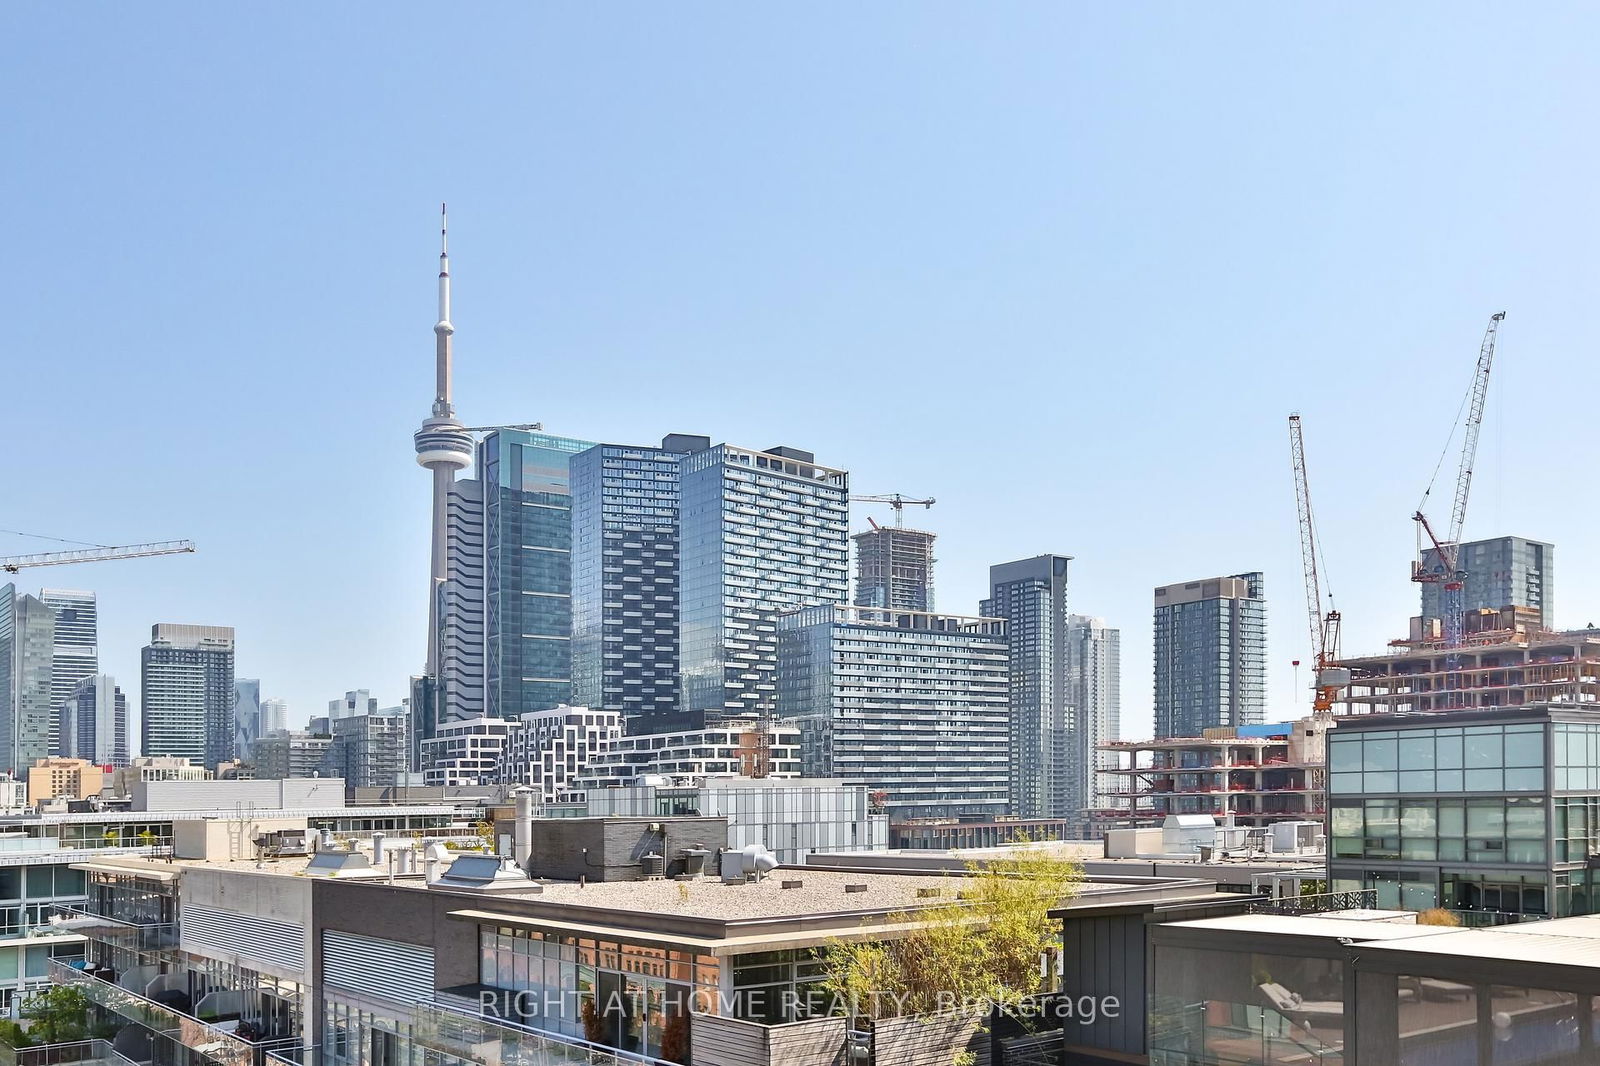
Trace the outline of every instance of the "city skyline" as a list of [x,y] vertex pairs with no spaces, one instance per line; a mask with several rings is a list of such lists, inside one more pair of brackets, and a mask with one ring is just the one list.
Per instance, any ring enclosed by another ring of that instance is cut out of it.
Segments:
[[[421,667],[426,480],[404,455],[429,375],[437,202],[452,201],[457,408],[468,425],[543,421],[552,434],[643,443],[684,426],[745,445],[796,439],[851,473],[853,489],[937,496],[916,524],[939,534],[939,609],[974,612],[991,561],[1057,551],[1075,556],[1074,606],[1122,630],[1124,736],[1150,732],[1148,589],[1196,574],[1263,571],[1270,586],[1268,719],[1303,712],[1290,661],[1307,661],[1283,414],[1301,409],[1315,457],[1319,524],[1351,654],[1381,651],[1415,612],[1411,510],[1448,432],[1486,312],[1510,311],[1491,395],[1467,537],[1533,536],[1582,559],[1588,508],[1552,505],[1565,489],[1535,463],[1583,413],[1580,396],[1534,391],[1542,380],[1583,375],[1600,330],[1586,315],[1595,221],[1569,213],[1590,148],[1581,119],[1551,104],[1593,91],[1576,43],[1593,37],[1594,12],[1555,11],[1539,26],[1391,11],[1381,40],[1344,12],[1275,11],[1248,24],[1198,13],[1054,12],[1037,8],[981,21],[961,13],[912,25],[890,12],[863,13],[850,41],[749,12],[699,38],[660,15],[621,25],[554,13],[523,14],[499,32],[464,24],[451,51],[487,74],[447,85],[393,83],[386,72],[428,58],[436,42],[420,9],[401,9],[383,26],[329,11],[317,36],[219,14],[197,26],[112,11],[92,25],[45,11],[18,32],[34,45],[0,79],[37,105],[16,117],[35,165],[0,178],[22,215],[18,397],[72,396],[102,477],[95,497],[48,477],[15,478],[7,525],[69,539],[117,543],[188,536],[198,555],[21,575],[19,589],[59,584],[98,592],[101,670],[122,679],[136,708],[140,635],[161,619],[237,628],[241,669],[290,703],[292,726],[349,685],[368,684],[390,706]],[[883,359],[917,362],[900,398],[842,385]],[[49,405],[20,403],[14,419],[30,469],[43,469]],[[1530,63],[1472,71],[1453,61],[1489,32]],[[490,136],[521,104],[539,109],[538,152]],[[680,76],[682,63],[751,83],[747,94],[707,94]],[[1600,579],[1569,563],[1558,610],[1600,597]],[[1488,128],[1518,130],[1516,149],[1463,163]],[[171,456],[175,431],[184,441],[186,493],[150,478]],[[538,65],[500,61],[526,39],[569,40]],[[94,74],[81,80],[43,62],[70,39]],[[253,98],[282,63],[306,65],[308,78]],[[195,140],[195,132],[234,127],[247,98],[250,139]],[[418,129],[451,129],[451,152],[416,152]],[[182,321],[159,342],[125,322]],[[150,141],[129,116],[168,114]],[[193,51],[195,37],[260,45]],[[304,145],[329,154],[330,166],[301,166]],[[921,107],[946,117],[924,127],[902,119]],[[888,515],[857,505],[850,531]],[[7,535],[6,555],[49,546]],[[1372,387],[1397,380],[1437,382],[1428,390]],[[835,74],[814,94],[818,56]],[[191,59],[210,88],[193,92]],[[172,363],[206,372],[148,373]],[[1094,446],[1093,463],[1061,461]]]

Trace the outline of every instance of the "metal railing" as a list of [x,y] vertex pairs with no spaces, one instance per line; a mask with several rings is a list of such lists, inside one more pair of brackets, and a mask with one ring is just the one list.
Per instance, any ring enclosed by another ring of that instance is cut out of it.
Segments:
[[1260,914],[1299,915],[1346,910],[1377,909],[1377,891],[1373,889],[1321,893],[1264,900],[1249,905],[1249,913]]
[[[417,1045],[466,1061],[492,1066],[516,1064],[535,1064],[545,1066],[672,1066],[676,1064],[582,1039],[488,1017],[442,1003],[424,1003],[415,1008],[412,1018],[412,1039]],[[279,1066],[302,1066],[291,1060]],[[488,1046],[495,1050],[486,1054]]]
[[91,1001],[121,1017],[173,1038],[217,1066],[252,1066],[256,1051],[252,1044],[199,1019],[78,969],[51,960],[49,974],[53,983],[81,988]]
[[78,931],[91,939],[109,942],[143,952],[175,948],[178,943],[178,927],[176,923],[135,923],[97,913],[75,905],[56,905],[54,912],[69,920],[99,923],[93,927],[67,931]]
[[0,1066],[91,1066],[139,1066],[135,1062],[115,1050],[108,1041],[96,1039],[35,1046],[16,1049],[0,1043]]

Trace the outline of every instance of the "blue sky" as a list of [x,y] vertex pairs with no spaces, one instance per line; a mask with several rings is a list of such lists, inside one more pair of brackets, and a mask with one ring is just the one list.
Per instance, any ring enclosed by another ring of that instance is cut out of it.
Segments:
[[[351,686],[396,703],[422,660],[428,483],[409,441],[430,400],[437,203],[451,201],[459,410],[470,424],[536,421],[571,437],[644,442],[680,430],[754,446],[793,443],[851,471],[857,491],[935,495],[939,504],[914,519],[940,532],[939,607],[973,611],[991,563],[1048,551],[1074,554],[1073,601],[1122,628],[1125,734],[1148,733],[1152,586],[1256,568],[1268,574],[1274,715],[1304,707],[1288,663],[1308,653],[1284,418],[1303,412],[1325,551],[1351,651],[1381,649],[1415,610],[1412,513],[1451,426],[1489,313],[1507,310],[1467,535],[1518,533],[1557,543],[1557,620],[1575,626],[1600,616],[1600,583],[1587,565],[1596,517],[1583,460],[1595,389],[1597,11],[1584,5],[1350,4],[419,5],[370,3],[246,9],[231,5],[9,5],[0,17],[7,242],[6,460],[0,526],[106,543],[191,536],[199,555],[24,574],[22,586],[91,587],[102,595],[104,665],[135,691],[139,648],[154,621],[236,625],[240,668],[302,719]],[[0,554],[47,546],[4,536]]]

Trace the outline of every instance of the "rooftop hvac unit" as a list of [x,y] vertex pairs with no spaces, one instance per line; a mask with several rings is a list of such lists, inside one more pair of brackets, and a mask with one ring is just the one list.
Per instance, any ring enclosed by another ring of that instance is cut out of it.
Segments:
[[692,848],[683,850],[684,868],[682,879],[691,879],[703,876],[705,872],[706,862],[710,855],[709,850],[698,848]]
[[660,880],[665,878],[665,858],[660,854],[653,852],[645,854],[642,858],[643,873],[646,880]]
[[779,865],[776,856],[760,844],[752,844],[740,850],[729,850],[722,852],[721,875],[724,883],[739,883],[759,880]]

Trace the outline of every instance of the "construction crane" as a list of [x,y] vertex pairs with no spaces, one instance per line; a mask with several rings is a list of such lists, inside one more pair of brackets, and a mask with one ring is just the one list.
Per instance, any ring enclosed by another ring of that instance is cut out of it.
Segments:
[[[919,505],[929,509],[937,501],[933,498],[911,498],[898,493],[890,494],[864,495],[853,495],[849,498],[854,502],[885,503],[893,508],[895,517],[894,525],[900,528],[903,524],[903,508],[909,505]],[[876,523],[868,519],[875,528],[879,528]]]
[[87,548],[78,550],[0,557],[0,570],[10,573],[16,573],[25,568],[118,560],[195,552],[193,541],[179,540],[132,545]]
[[528,424],[521,424],[479,427],[463,427],[462,432],[475,433],[483,433],[506,430],[530,432],[539,432],[543,430],[542,423],[532,423]]
[[[1505,311],[1492,315],[1482,341],[1472,386],[1467,399],[1462,450],[1449,528],[1441,540],[1423,510],[1433,486],[1431,481],[1413,518],[1419,529],[1419,558],[1413,565],[1413,581],[1441,585],[1440,607],[1444,644],[1448,650],[1446,672],[1459,670],[1461,662],[1459,651],[1464,642],[1463,572],[1459,569],[1459,550],[1499,325],[1505,317]],[[1433,547],[1438,564],[1433,570],[1422,564],[1421,538],[1424,534]],[[1447,706],[1456,706],[1460,696],[1446,693]]]
[[1324,611],[1321,567],[1307,473],[1301,416],[1291,413],[1289,420],[1292,468],[1294,477],[1310,636],[1315,655],[1314,718],[1331,718],[1333,704],[1339,692],[1350,684],[1351,670],[1338,665],[1342,615],[1330,606]]

